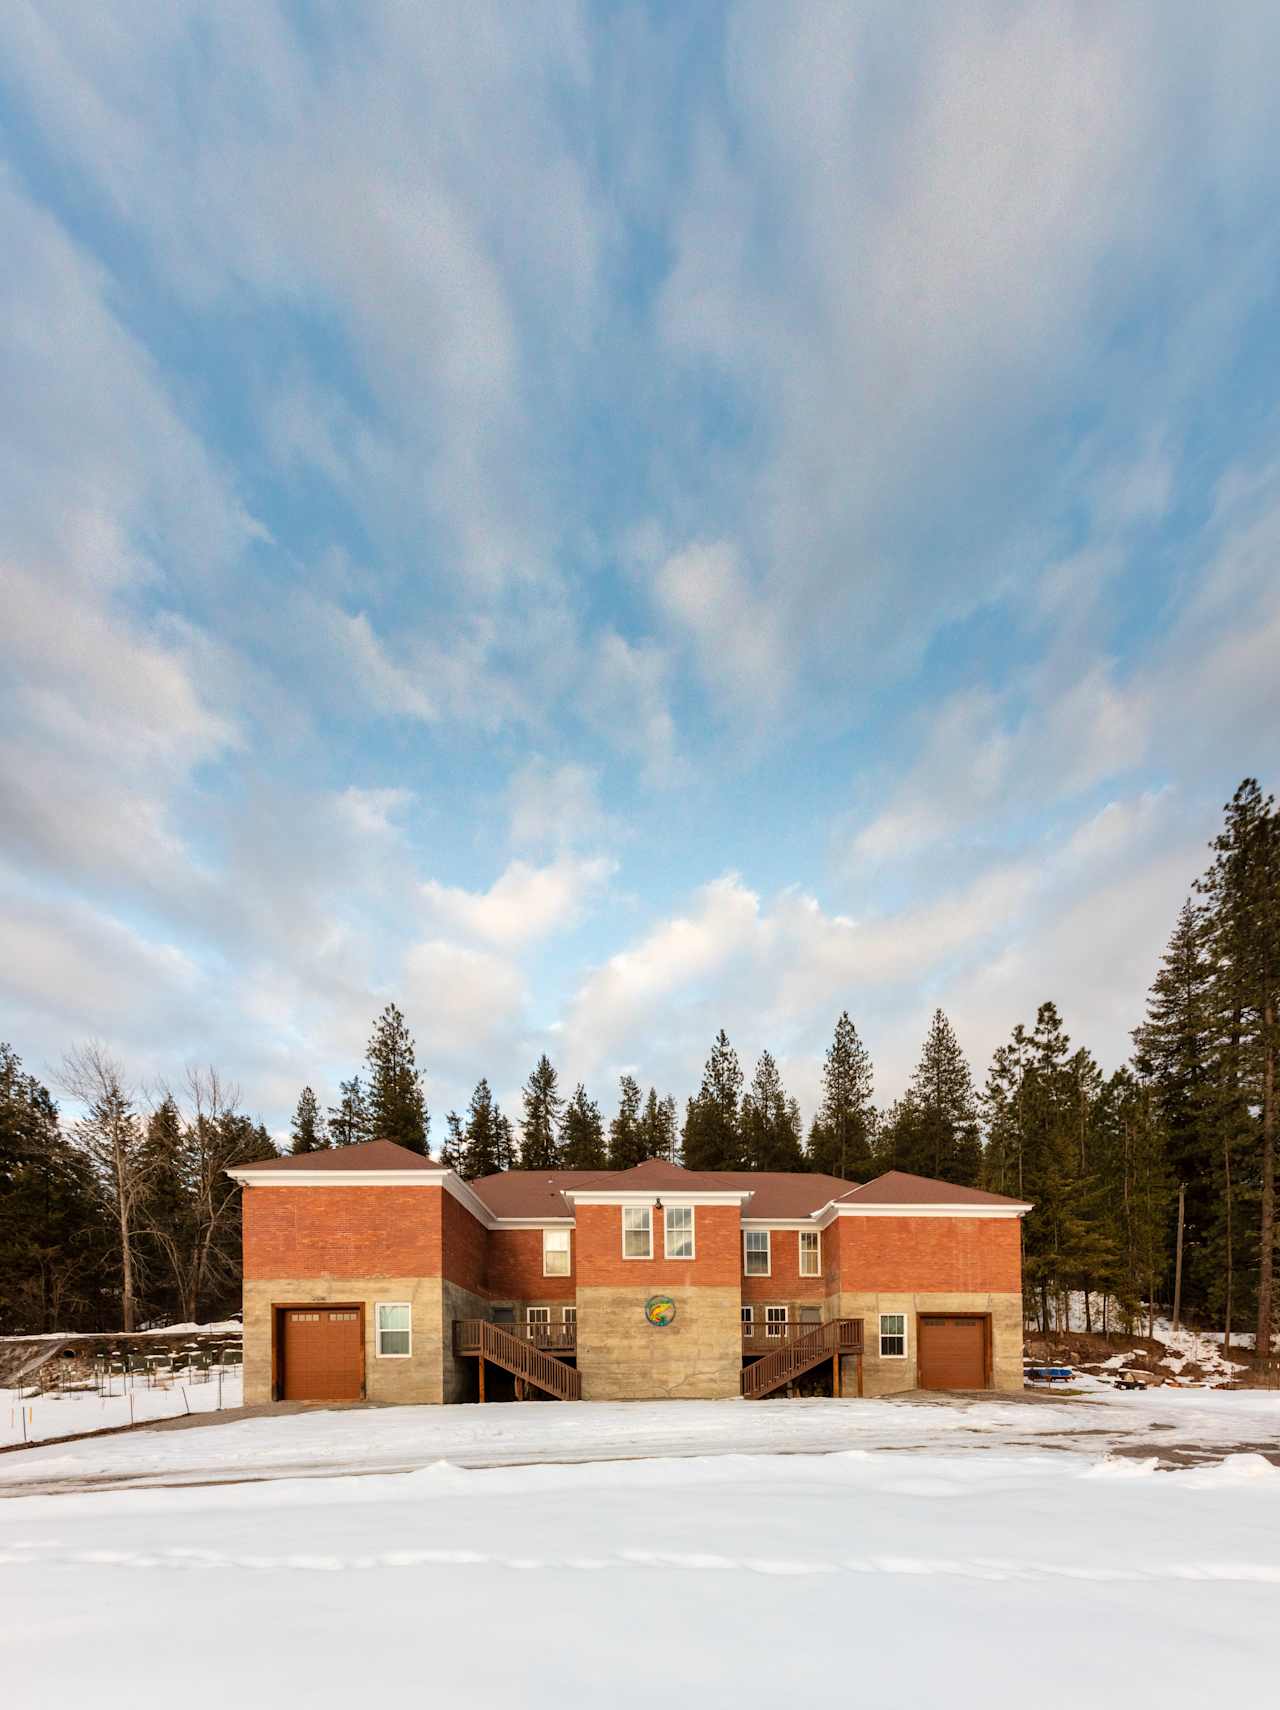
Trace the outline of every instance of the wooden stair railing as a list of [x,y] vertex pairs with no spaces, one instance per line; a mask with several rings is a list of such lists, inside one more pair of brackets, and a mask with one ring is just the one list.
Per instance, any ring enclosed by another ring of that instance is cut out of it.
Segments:
[[[561,1400],[575,1400],[581,1398],[581,1377],[576,1369],[538,1347],[527,1338],[485,1320],[472,1319],[454,1321],[454,1345],[456,1354],[478,1354],[482,1367],[486,1359],[506,1370],[518,1379],[530,1383]],[[480,1394],[483,1400],[483,1380]]]
[[[789,1338],[783,1346],[746,1367],[742,1374],[742,1392],[745,1398],[756,1399],[769,1394],[828,1359],[835,1361],[846,1355],[858,1355],[860,1393],[862,1338],[861,1319],[835,1319],[814,1325],[811,1331]],[[838,1365],[835,1369],[838,1394]]]

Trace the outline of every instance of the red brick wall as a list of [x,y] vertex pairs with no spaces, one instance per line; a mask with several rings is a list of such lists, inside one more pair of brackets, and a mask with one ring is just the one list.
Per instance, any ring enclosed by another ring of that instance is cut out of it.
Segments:
[[[799,1233],[794,1230],[775,1230],[771,1231],[771,1275],[767,1277],[747,1276],[744,1271],[741,1278],[743,1304],[801,1301],[822,1302],[828,1291],[824,1275],[801,1277],[799,1273]],[[820,1262],[824,1267],[827,1261],[825,1231],[821,1237]]]
[[487,1233],[483,1225],[452,1195],[443,1191],[443,1274],[445,1278],[477,1294],[485,1293],[487,1269]]
[[542,1302],[558,1302],[572,1296],[576,1286],[575,1269],[577,1257],[576,1231],[570,1231],[570,1272],[568,1276],[547,1277],[543,1276],[543,1246],[541,1229],[491,1230],[488,1235],[488,1292],[493,1299],[501,1301]]
[[249,1279],[335,1277],[432,1276],[441,1274],[442,1189],[392,1186],[250,1187],[243,1192],[244,1276]]
[[655,1209],[653,1215],[653,1260],[634,1260],[622,1258],[622,1209],[618,1206],[577,1206],[576,1211],[576,1256],[577,1280],[579,1287],[610,1287],[631,1286],[648,1291],[678,1287],[735,1286],[741,1269],[739,1207],[698,1205],[695,1209],[695,1258],[691,1260],[668,1260],[663,1256],[664,1242],[663,1215]]
[[1021,1288],[1020,1225],[1016,1218],[985,1219],[957,1217],[853,1217],[837,1219],[824,1233],[824,1241],[838,1240],[840,1273],[839,1287],[846,1290],[965,1292],[1019,1292]]

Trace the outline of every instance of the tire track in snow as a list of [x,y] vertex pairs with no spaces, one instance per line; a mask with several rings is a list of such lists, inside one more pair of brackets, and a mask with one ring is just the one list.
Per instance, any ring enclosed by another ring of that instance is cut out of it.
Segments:
[[608,1556],[507,1556],[466,1549],[398,1550],[361,1555],[228,1553],[194,1547],[138,1552],[104,1549],[67,1549],[61,1545],[17,1542],[0,1551],[0,1567],[79,1566],[177,1570],[232,1569],[255,1572],[356,1572],[380,1569],[484,1567],[522,1571],[631,1571],[742,1572],[785,1577],[839,1574],[1035,1582],[1061,1580],[1108,1583],[1196,1582],[1280,1585],[1280,1563],[1204,1561],[1162,1562],[1126,1567],[1017,1560],[991,1556],[954,1557],[871,1556],[840,1559],[733,1557],[715,1554],[624,1550]]

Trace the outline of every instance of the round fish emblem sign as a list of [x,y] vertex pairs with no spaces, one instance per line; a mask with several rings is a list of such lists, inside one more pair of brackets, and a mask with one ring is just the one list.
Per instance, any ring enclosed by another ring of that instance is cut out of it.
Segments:
[[671,1324],[676,1314],[675,1302],[669,1296],[660,1294],[647,1299],[644,1309],[646,1320],[654,1326],[662,1327]]

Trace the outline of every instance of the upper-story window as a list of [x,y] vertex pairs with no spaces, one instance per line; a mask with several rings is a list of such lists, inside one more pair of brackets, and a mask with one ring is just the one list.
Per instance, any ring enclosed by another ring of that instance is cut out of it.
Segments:
[[665,1210],[664,1254],[667,1259],[691,1259],[695,1258],[694,1233],[694,1209],[690,1206],[668,1205]]
[[568,1276],[570,1272],[570,1231],[566,1229],[552,1229],[548,1228],[543,1230],[543,1268],[545,1276]]
[[818,1277],[821,1273],[820,1235],[817,1231],[802,1230],[799,1234],[799,1274],[804,1277]]
[[750,1229],[744,1232],[744,1273],[749,1276],[769,1276],[771,1272],[771,1258],[770,1231]]
[[629,1259],[649,1259],[653,1256],[652,1211],[648,1206],[628,1206],[623,1208],[623,1257]]

